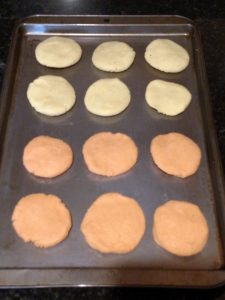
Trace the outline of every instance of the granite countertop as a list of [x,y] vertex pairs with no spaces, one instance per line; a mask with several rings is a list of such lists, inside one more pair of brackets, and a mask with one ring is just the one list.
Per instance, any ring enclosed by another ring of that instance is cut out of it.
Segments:
[[[212,105],[213,111],[214,121],[220,149],[223,168],[225,171],[225,80],[225,3],[222,1],[215,1],[207,2],[203,0],[185,0],[181,1],[177,0],[160,0],[125,1],[80,0],[44,0],[34,1],[22,0],[18,1],[8,0],[1,0],[0,5],[0,88],[2,83],[11,36],[13,28],[17,21],[23,17],[34,14],[178,14],[194,19],[201,33]],[[20,289],[0,290],[0,300],[17,299],[25,300],[42,299],[120,299],[137,298],[144,299],[146,298],[157,299],[161,297],[169,299],[225,299],[225,288],[221,287],[214,290],[177,290],[173,289],[169,290],[141,288],[74,288]]]

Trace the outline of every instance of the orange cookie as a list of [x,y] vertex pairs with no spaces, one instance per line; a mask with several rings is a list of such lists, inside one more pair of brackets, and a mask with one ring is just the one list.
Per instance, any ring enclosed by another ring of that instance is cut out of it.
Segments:
[[126,253],[132,251],[139,244],[144,234],[146,225],[144,213],[138,203],[133,199],[122,195],[118,193],[107,193],[98,197],[91,206],[86,213],[81,225],[81,230],[89,246],[103,253]]
[[14,209],[12,216],[12,223],[15,230],[18,235],[26,242],[31,242],[38,247],[45,248],[53,246],[59,243],[64,240],[67,236],[70,230],[72,225],[71,216],[69,211],[64,204],[58,197],[54,195],[36,194],[30,194],[20,199]]
[[138,151],[137,147],[132,139],[128,136],[121,133],[101,132],[92,136],[84,143],[83,148],[83,154],[85,162],[89,170],[94,173],[99,175],[110,176],[115,176],[126,172],[132,168],[135,164],[137,160],[138,155]]
[[208,238],[208,227],[207,222],[204,216],[197,205],[190,203],[182,201],[171,200],[163,205],[157,208],[154,214],[153,223],[153,235],[154,239],[157,244],[171,253],[180,256],[190,256],[199,253],[203,249],[207,242]]
[[183,178],[187,177],[195,173],[198,169],[200,164],[201,158],[201,151],[198,145],[192,140],[186,136],[182,134],[173,132],[167,134],[159,135],[153,138],[150,145],[150,150],[153,160],[158,167],[163,171],[168,174]]
[[57,176],[63,173],[69,169],[73,161],[73,153],[71,148],[68,144],[63,141],[59,139],[47,136],[37,136],[30,141],[25,147],[23,154],[23,162],[24,166],[27,170],[29,172],[37,176],[48,178],[52,178]]

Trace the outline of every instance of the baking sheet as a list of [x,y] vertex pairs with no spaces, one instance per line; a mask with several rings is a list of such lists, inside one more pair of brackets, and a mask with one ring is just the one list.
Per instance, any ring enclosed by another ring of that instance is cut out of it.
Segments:
[[[223,269],[223,237],[221,233],[224,220],[223,213],[220,208],[223,198],[223,190],[216,179],[221,177],[218,154],[213,147],[215,138],[210,117],[209,101],[202,62],[201,45],[195,28],[191,21],[177,17],[68,17],[41,17],[37,16],[23,21],[18,28],[14,38],[8,69],[12,74],[7,73],[2,96],[2,125],[1,130],[5,137],[1,141],[0,193],[1,197],[0,226],[0,270],[10,269],[16,272],[26,269],[33,280],[23,281],[18,285],[73,285],[73,282],[60,279],[53,281],[49,278],[50,270],[65,270],[65,279],[68,271],[75,275],[84,274],[81,285],[121,285],[123,281],[129,283],[129,270],[137,274],[130,284],[151,284],[172,285],[164,276],[175,270],[181,270],[181,279],[173,282],[177,285],[204,285],[201,280],[182,282],[183,270],[191,277],[196,271],[205,273],[210,277],[210,272]],[[87,209],[100,194],[111,191],[118,192],[136,199],[144,210],[147,223],[146,232],[139,246],[132,252],[126,255],[100,254],[87,245],[79,229],[81,221]],[[39,192],[56,194],[63,200],[71,212],[73,220],[73,227],[67,239],[53,248],[39,249],[30,244],[26,244],[15,234],[10,221],[13,208],[19,199],[25,195]],[[196,256],[185,258],[177,257],[168,253],[156,245],[152,237],[152,219],[155,209],[170,199],[185,200],[198,204],[207,219],[209,227],[209,240],[203,251]],[[89,173],[84,163],[81,150],[84,142],[90,135],[101,131],[124,132],[133,138],[139,148],[139,158],[135,167],[126,174],[110,178],[106,178]],[[149,142],[155,135],[171,131],[181,132],[196,141],[202,149],[202,159],[200,168],[196,174],[186,179],[180,179],[165,174],[155,166],[149,154]],[[22,156],[23,148],[30,139],[41,134],[62,138],[71,145],[75,155],[75,160],[71,170],[55,179],[41,179],[28,174],[22,164]],[[60,117],[47,117],[35,112],[29,104],[26,95],[28,84],[40,75],[62,75],[76,88],[77,102],[71,111]],[[104,118],[92,115],[85,108],[83,101],[86,90],[93,82],[101,78],[113,78],[118,77],[129,87],[132,97],[129,107],[120,115],[108,118]],[[192,94],[192,102],[184,113],[175,117],[167,117],[157,113],[146,104],[144,95],[147,84],[153,79],[161,79],[180,83],[187,87]],[[51,69],[38,64],[34,55],[35,46],[47,37],[56,35],[74,38],[81,46],[84,52],[81,61],[74,66],[64,69]],[[187,69],[177,74],[167,74],[153,69],[144,61],[144,51],[149,42],[159,37],[172,39],[182,45],[190,53],[190,63]],[[121,73],[110,74],[96,69],[91,62],[91,56],[94,50],[102,41],[119,40],[129,43],[137,53],[134,63],[130,69]],[[141,268],[149,274],[155,270],[163,274],[157,280],[138,275]],[[109,280],[108,273],[112,277],[113,268],[121,276],[120,280]],[[13,276],[9,275],[9,280],[4,280],[3,285],[13,285]],[[95,269],[94,281],[89,278]]]

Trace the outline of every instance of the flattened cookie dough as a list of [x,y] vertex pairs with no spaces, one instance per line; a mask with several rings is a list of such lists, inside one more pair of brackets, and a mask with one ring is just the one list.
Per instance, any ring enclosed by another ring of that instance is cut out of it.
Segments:
[[45,248],[53,246],[59,243],[64,240],[67,236],[70,230],[72,225],[71,216],[69,211],[66,207],[64,203],[58,197],[54,195],[48,195],[39,193],[37,194],[31,194],[24,197],[19,200],[14,209],[12,216],[12,224],[17,234],[21,238],[26,242],[31,242],[37,247]]
[[63,37],[51,37],[46,39],[38,44],[35,50],[35,55],[38,62],[43,65],[48,67],[57,68],[64,68],[76,64],[80,59],[82,54],[82,50],[80,46],[77,42],[72,39]]
[[58,116],[63,114],[70,110],[74,106],[76,98],[75,91],[74,89],[68,81],[62,77],[58,76],[48,75],[44,75],[46,76],[41,76],[37,78],[29,84],[27,92],[27,96],[30,103],[33,108],[38,112],[48,116]]
[[180,256],[190,256],[198,253],[202,251],[206,244],[208,239],[208,227],[206,219],[197,205],[183,201],[171,200],[161,206],[157,208],[154,214],[153,223],[153,236],[156,243],[163,248],[173,254]]
[[70,167],[73,161],[73,152],[70,146],[62,140],[48,136],[37,136],[28,142],[24,149],[23,156],[23,162],[24,166],[27,170],[29,172],[37,176],[48,178],[52,178],[62,174],[67,171]]
[[183,112],[187,108],[191,101],[192,96],[188,89],[181,85],[176,83],[160,80],[152,80],[148,85],[146,89],[145,97],[147,102],[149,106],[155,109],[160,113],[171,116],[175,116]]
[[96,115],[105,117],[109,116],[113,116],[118,114],[125,110],[128,106],[130,102],[131,97],[130,92],[127,86],[123,82],[116,78],[112,79],[101,79],[93,83],[87,90],[84,100],[85,105],[88,111]]
[[188,53],[183,47],[169,39],[154,39],[147,47],[145,53],[145,60],[153,67],[161,71],[163,71],[169,73],[175,73],[180,72],[186,68],[188,66],[190,58]]
[[89,170],[90,171],[96,174],[106,176],[115,176],[126,172],[132,168],[135,164],[137,160],[138,154],[138,150],[136,145],[132,139],[128,136],[122,133],[101,132],[91,136],[91,137],[87,139],[83,146],[83,154],[85,162]]
[[144,213],[138,203],[133,199],[122,195],[118,193],[106,193],[97,198],[87,211],[81,224],[81,230],[89,246],[103,253],[128,253],[136,248],[144,235],[146,225]]
[[118,41],[110,41],[108,42],[104,42],[99,45],[94,51],[92,58],[92,61],[95,67],[101,70],[109,72],[119,72],[127,70],[132,64],[134,60],[135,56],[135,52],[127,43]]
[[175,132],[171,132],[171,133],[159,135],[153,138],[150,145],[150,150],[153,160],[158,167],[163,171],[168,174],[183,178],[193,175],[198,169],[200,164],[201,158],[201,151],[198,145],[192,140],[186,136],[182,134]]

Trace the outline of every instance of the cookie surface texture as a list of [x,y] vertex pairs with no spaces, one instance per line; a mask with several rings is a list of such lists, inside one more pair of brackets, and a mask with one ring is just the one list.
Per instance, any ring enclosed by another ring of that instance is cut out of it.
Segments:
[[157,208],[154,214],[153,223],[153,235],[154,239],[157,244],[171,253],[180,256],[190,256],[198,253],[202,251],[206,244],[208,239],[208,227],[206,219],[197,205],[184,201],[170,200],[161,206]]
[[50,116],[58,116],[63,114],[70,110],[74,106],[76,98],[75,90],[69,82],[65,79],[63,77],[50,75],[45,75],[37,78],[29,84],[27,91],[27,95],[29,102],[34,109],[38,112],[45,115]]
[[89,246],[103,253],[127,253],[135,249],[143,237],[145,230],[145,216],[139,204],[133,199],[122,195],[118,193],[106,193],[97,198],[87,211],[81,224],[81,230]]
[[135,52],[127,43],[116,41],[108,41],[110,42],[105,42],[101,44],[95,49],[92,57],[92,61],[95,67],[101,70],[109,72],[119,72],[127,70],[132,64],[134,60],[135,56]]
[[32,174],[40,177],[51,178],[55,177],[62,174],[67,171],[70,167],[73,161],[73,152],[70,146],[62,140],[48,136],[37,136],[28,142],[24,149],[23,156],[23,163],[28,172],[32,173]]
[[12,223],[15,230],[19,237],[23,239],[25,243],[26,242],[32,242],[36,247],[45,248],[53,246],[59,243],[64,240],[67,236],[70,230],[72,225],[71,216],[69,211],[66,207],[64,203],[58,197],[54,195],[38,194],[30,194],[20,199],[16,205],[13,212],[12,217]]
[[87,90],[84,101],[86,107],[88,111],[96,115],[101,116],[107,117],[116,115],[120,113],[125,110],[128,106],[130,102],[131,96],[130,92],[127,86],[123,82],[116,78],[112,79],[101,79],[93,83]]
[[163,171],[168,174],[183,178],[193,175],[198,169],[200,164],[201,158],[201,151],[199,147],[193,140],[186,136],[182,134],[175,132],[171,132],[171,133],[159,135],[153,138],[150,144],[150,150],[154,163]]
[[77,63],[80,59],[82,54],[82,50],[79,44],[75,41],[73,39],[61,37],[50,37],[39,43],[35,49],[35,56],[37,60],[40,64],[48,67],[57,68],[63,68],[68,67]]
[[171,40],[167,39],[155,39],[147,46],[144,57],[146,61],[154,68],[164,72],[171,73],[175,73],[183,71],[188,65],[190,60],[188,52],[181,46]]
[[147,86],[145,95],[146,101],[148,105],[156,110],[160,113],[170,116],[175,116],[183,112],[187,108],[191,101],[192,96],[188,89],[181,85],[176,83],[160,80],[153,80]]
[[83,146],[83,154],[85,162],[89,170],[90,171],[96,174],[106,176],[115,176],[126,172],[130,170],[135,164],[137,160],[138,154],[138,150],[136,145],[132,139],[128,136],[122,133],[101,132],[91,136],[91,137],[87,139]]

